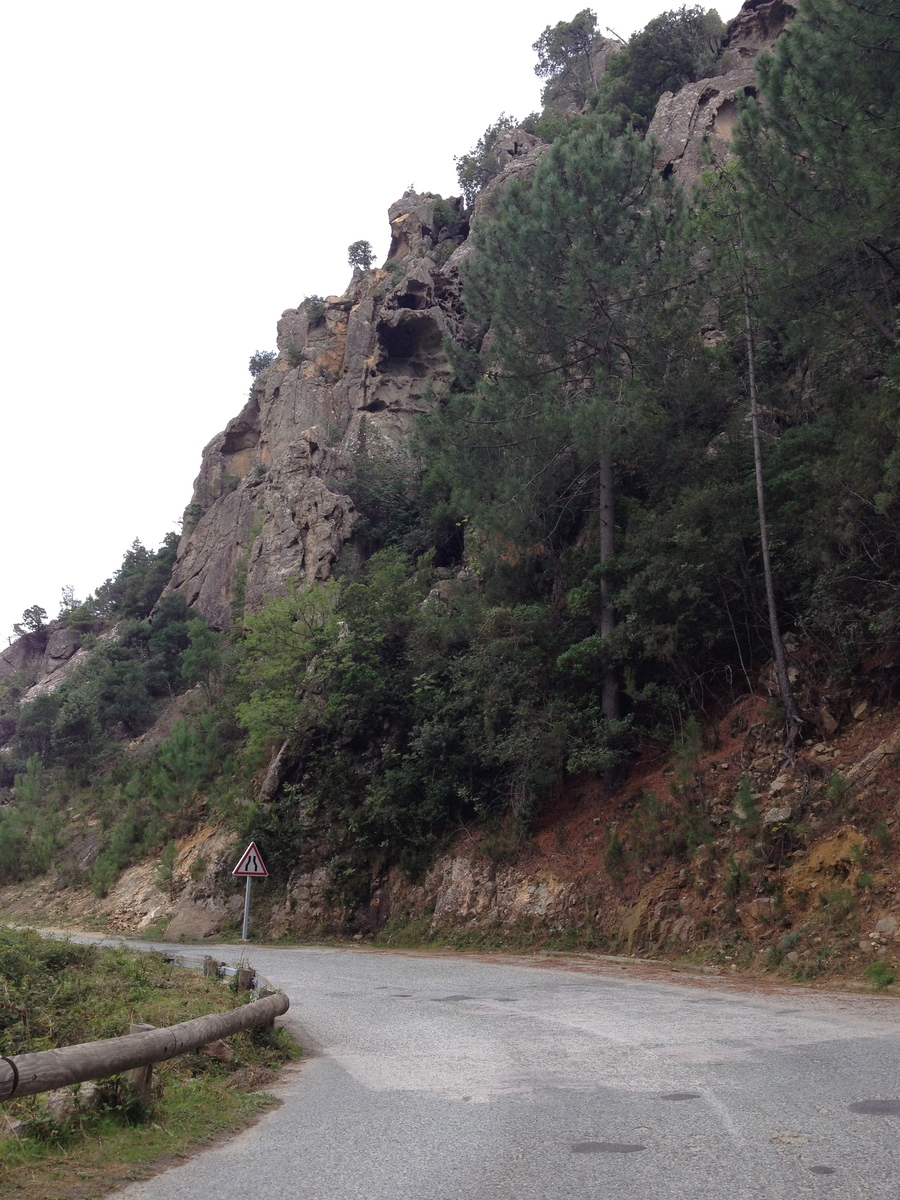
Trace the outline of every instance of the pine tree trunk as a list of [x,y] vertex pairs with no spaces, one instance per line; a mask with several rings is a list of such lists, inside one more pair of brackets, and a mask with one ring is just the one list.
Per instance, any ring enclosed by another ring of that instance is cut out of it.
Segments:
[[770,630],[778,685],[785,711],[786,729],[785,751],[789,759],[793,758],[794,747],[802,725],[802,721],[790,686],[785,650],[780,630],[768,541],[759,421],[758,398],[755,369],[755,348],[748,290],[745,282],[743,293],[751,418],[759,528]]
[[[612,557],[615,547],[614,514],[614,477],[613,458],[611,452],[605,451],[600,456],[599,480],[600,536],[600,557],[601,567]],[[614,667],[610,665],[605,669],[602,687],[601,705],[603,716],[608,720],[617,720],[619,716],[619,701],[618,684]],[[615,615],[611,600],[611,590],[605,575],[600,581],[600,633],[603,640],[609,639],[615,628]]]

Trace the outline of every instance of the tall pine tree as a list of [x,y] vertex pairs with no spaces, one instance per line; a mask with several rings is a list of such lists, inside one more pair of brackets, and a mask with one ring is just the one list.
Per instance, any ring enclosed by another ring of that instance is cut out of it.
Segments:
[[894,0],[801,0],[797,15],[771,53],[758,59],[759,100],[748,100],[736,136],[750,240],[767,261],[784,312],[803,306],[807,323],[816,312],[845,326],[850,321],[884,344],[895,346],[898,337],[897,308],[900,300],[900,15]]
[[[467,449],[462,480],[455,466],[457,494],[486,541],[500,557],[549,555],[562,543],[595,532],[602,567],[611,561],[615,548],[616,455],[643,402],[647,381],[645,369],[683,315],[676,302],[674,248],[680,248],[681,202],[653,168],[653,147],[631,133],[612,139],[597,122],[580,122],[544,154],[530,183],[513,182],[505,189],[496,214],[475,233],[476,252],[465,276],[466,301],[473,316],[489,323],[489,372],[472,395],[454,400],[447,415]],[[619,718],[618,686],[612,659],[607,656],[602,679],[602,711],[609,720]],[[611,589],[601,569],[599,633],[607,643],[615,628]]]

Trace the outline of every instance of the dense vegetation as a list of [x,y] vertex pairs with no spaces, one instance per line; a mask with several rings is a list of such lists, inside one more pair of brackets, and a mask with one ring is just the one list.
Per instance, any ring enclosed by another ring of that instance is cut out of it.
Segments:
[[[546,107],[527,124],[550,144],[530,180],[506,186],[476,231],[463,283],[473,327],[491,328],[490,355],[473,344],[448,346],[456,373],[419,429],[418,469],[363,457],[350,491],[363,515],[356,537],[366,554],[348,561],[336,582],[274,601],[222,639],[167,599],[149,620],[124,579],[102,601],[127,620],[87,674],[20,709],[12,741],[17,797],[0,822],[0,872],[41,869],[59,848],[43,794],[66,795],[109,754],[112,765],[97,788],[106,831],[93,882],[102,890],[132,853],[162,845],[207,802],[262,838],[278,872],[306,859],[329,862],[336,890],[353,900],[389,862],[420,871],[441,841],[472,821],[486,826],[497,844],[525,830],[538,805],[580,771],[604,775],[608,785],[646,737],[673,738],[689,712],[748,691],[788,630],[821,646],[832,679],[878,683],[897,630],[900,374],[897,340],[900,264],[898,28],[891,5],[804,0],[791,28],[759,62],[759,95],[743,100],[729,164],[711,163],[696,197],[660,177],[644,130],[659,91],[702,76],[717,51],[722,23],[697,8],[663,14],[609,59],[602,80],[592,76],[593,13],[546,30],[537,43]],[[108,730],[140,731],[159,697],[200,680],[204,701],[169,740],[141,759],[114,757]],[[496,172],[489,148],[511,122],[503,116],[458,164],[468,203]],[[257,809],[234,798],[278,749],[287,771],[272,800]],[[771,569],[767,587],[761,517],[766,516]]]
[[196,816],[197,790],[214,777],[223,782],[228,774],[228,758],[219,753],[218,724],[208,713],[198,717],[195,728],[178,722],[167,740],[137,764],[122,756],[123,741],[137,737],[153,723],[162,705],[198,682],[207,683],[211,665],[219,663],[215,632],[176,595],[160,598],[174,562],[177,538],[170,534],[156,553],[136,542],[126,553],[119,571],[81,604],[66,594],[58,620],[47,624],[44,610],[28,609],[29,637],[45,645],[53,630],[69,636],[80,648],[82,658],[57,690],[21,702],[34,677],[29,668],[5,678],[0,686],[0,717],[9,746],[0,763],[0,785],[12,788],[13,801],[0,808],[0,878],[10,881],[48,870],[63,848],[69,851],[59,863],[62,882],[78,882],[84,873],[78,868],[65,812],[87,806],[98,811],[106,833],[99,856],[92,856],[91,877],[100,894],[114,881],[121,866],[136,855],[161,849],[169,839],[187,830]]

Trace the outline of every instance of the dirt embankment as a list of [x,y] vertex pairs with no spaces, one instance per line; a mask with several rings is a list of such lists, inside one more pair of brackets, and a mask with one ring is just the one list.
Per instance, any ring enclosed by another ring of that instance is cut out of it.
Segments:
[[[349,912],[336,899],[326,866],[299,867],[286,883],[256,888],[255,929],[271,937],[349,936],[394,945],[435,942],[469,947],[552,948],[688,960],[729,969],[764,970],[800,980],[846,976],[884,984],[900,965],[900,709],[847,701],[839,723],[824,706],[830,735],[820,732],[801,745],[792,764],[784,761],[778,723],[766,718],[766,700],[749,696],[702,727],[689,724],[676,750],[649,745],[613,796],[595,780],[584,780],[544,806],[527,841],[468,831],[414,884],[395,870],[373,880],[369,903]],[[0,890],[0,912],[4,917],[198,941],[236,931],[243,898],[230,876],[235,844],[227,830],[203,827],[178,843],[177,863],[166,886],[152,861],[130,867],[103,900],[84,888],[66,887],[52,874],[29,884]]]

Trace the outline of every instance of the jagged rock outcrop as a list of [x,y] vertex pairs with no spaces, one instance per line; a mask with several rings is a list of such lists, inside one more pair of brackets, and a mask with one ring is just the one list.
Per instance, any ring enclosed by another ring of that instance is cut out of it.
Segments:
[[[43,635],[26,634],[0,651],[0,681],[21,673],[29,685],[22,693],[23,700],[28,703],[38,695],[55,691],[89,655],[89,650],[81,646],[81,634],[69,627],[65,619],[50,622]],[[102,635],[100,641],[109,640],[117,635],[114,629]]]
[[688,84],[676,93],[666,92],[661,96],[648,133],[659,142],[658,167],[666,173],[674,175],[686,188],[695,184],[708,163],[704,161],[704,147],[718,162],[725,158],[729,149],[740,96],[755,94],[756,79],[754,62],[759,52],[770,48],[794,14],[794,7],[783,0],[748,0],[725,30],[716,76]]
[[450,370],[442,345],[444,335],[463,336],[459,278],[452,252],[468,233],[461,201],[408,192],[388,210],[393,240],[386,269],[355,273],[345,294],[285,311],[278,325],[278,358],[256,378],[245,408],[206,446],[169,590],[180,592],[214,624],[221,627],[230,621],[236,597],[254,612],[268,596],[282,593],[289,579],[306,581],[327,579],[353,528],[357,513],[343,486],[352,474],[354,453],[406,458],[412,419],[427,406],[427,389],[438,387]]
[[[483,332],[467,328],[460,296],[459,266],[471,249],[462,201],[409,190],[389,210],[391,245],[385,269],[355,272],[346,293],[286,310],[278,325],[278,357],[256,377],[246,407],[206,446],[169,590],[179,592],[215,625],[224,628],[239,610],[256,611],[267,597],[283,592],[289,580],[310,581],[328,579],[358,517],[347,489],[355,454],[406,458],[412,422],[451,373],[442,345],[444,335],[476,342]],[[754,85],[753,61],[760,49],[770,46],[794,10],[785,0],[749,0],[727,29],[720,58],[721,74],[662,97],[650,130],[661,144],[659,167],[689,184],[699,177],[704,139],[716,155],[726,152],[736,112],[735,96]],[[521,128],[507,132],[493,147],[499,172],[477,198],[473,220],[490,216],[500,190],[511,177],[528,177],[547,146]],[[601,74],[618,43],[602,40],[593,69]]]
[[45,646],[43,642],[37,644],[27,635],[19,638],[0,651],[0,679],[6,678],[23,670],[43,657]]
[[[526,179],[530,177],[539,158],[549,149],[548,145],[522,128],[518,127],[503,134],[493,146],[491,153],[500,171],[482,190],[476,201],[473,217],[475,221],[488,216],[494,211],[501,190],[513,179]],[[467,247],[461,247],[460,253]]]

